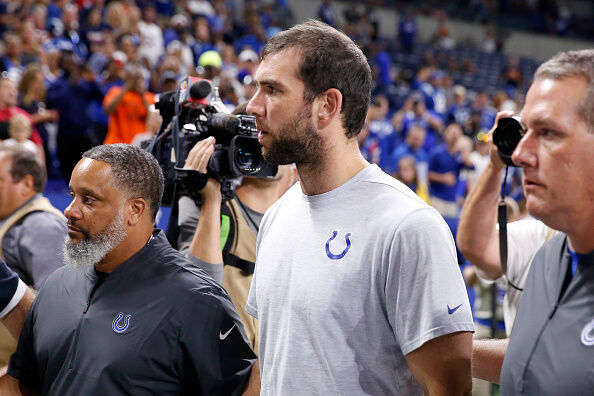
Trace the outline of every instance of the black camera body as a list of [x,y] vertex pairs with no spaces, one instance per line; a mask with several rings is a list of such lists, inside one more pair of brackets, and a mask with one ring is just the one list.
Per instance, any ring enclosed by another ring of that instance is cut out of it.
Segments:
[[[210,103],[207,99],[212,89],[209,81],[193,77],[186,77],[181,82],[177,91],[172,91],[162,94],[155,106],[159,111],[163,119],[160,131],[147,149],[155,156],[161,166],[165,179],[165,189],[162,203],[165,207],[174,204],[178,196],[186,194],[196,198],[209,177],[216,178],[221,184],[223,199],[231,199],[234,195],[234,179],[244,176],[259,177],[271,177],[276,175],[278,167],[267,162],[263,159],[254,116],[228,114],[219,111],[220,107]],[[192,170],[183,169],[188,154],[196,143],[211,136],[216,140],[214,152],[209,162],[206,175]],[[181,182],[181,189],[176,186],[176,181]]]
[[505,117],[500,119],[496,128],[493,133],[493,142],[498,149],[499,156],[506,165],[511,166],[516,166],[511,159],[512,154],[522,138],[524,131],[520,121],[520,116],[514,116],[512,117]]

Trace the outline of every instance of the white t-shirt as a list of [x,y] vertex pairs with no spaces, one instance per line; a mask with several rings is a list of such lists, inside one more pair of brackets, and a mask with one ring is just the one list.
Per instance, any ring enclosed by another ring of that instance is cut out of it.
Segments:
[[402,184],[384,173],[374,164],[361,171],[345,184],[327,193],[311,196],[304,195],[299,184],[292,187],[264,216],[258,237],[256,266],[246,308],[249,313],[259,319],[261,341],[259,351],[263,395],[355,395],[423,394],[423,390],[412,376],[404,356],[434,338],[454,332],[474,330],[469,302],[457,262],[454,242],[448,227],[438,213]]
[[140,57],[146,57],[150,63],[151,67],[155,67],[160,57],[164,54],[165,50],[164,46],[163,33],[160,27],[154,23],[148,23],[144,21],[139,21],[138,24],[141,40],[139,51]]
[[[538,249],[549,239],[554,235],[555,231],[548,227],[540,221],[532,218],[517,221],[507,224],[508,257],[507,260],[507,278],[516,286],[523,289],[525,285],[531,262]],[[503,301],[503,313],[506,331],[507,335],[510,336],[522,293],[509,285]],[[477,273],[482,279],[493,280],[483,271],[477,268]]]

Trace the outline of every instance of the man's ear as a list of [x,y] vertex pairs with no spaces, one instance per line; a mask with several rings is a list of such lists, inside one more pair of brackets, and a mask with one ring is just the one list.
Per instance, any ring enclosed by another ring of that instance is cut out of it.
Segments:
[[33,176],[29,174],[27,174],[23,176],[23,177],[19,182],[21,185],[21,194],[24,196],[28,196],[32,193],[35,193],[34,186],[35,182]]
[[318,129],[322,129],[332,122],[337,117],[339,117],[342,109],[343,99],[342,93],[337,88],[330,88],[316,98],[318,105],[316,106],[317,114]]
[[134,198],[127,201],[127,208],[129,215],[127,220],[127,224],[132,227],[136,225],[141,221],[142,217],[148,209],[147,203],[144,199],[140,198]]

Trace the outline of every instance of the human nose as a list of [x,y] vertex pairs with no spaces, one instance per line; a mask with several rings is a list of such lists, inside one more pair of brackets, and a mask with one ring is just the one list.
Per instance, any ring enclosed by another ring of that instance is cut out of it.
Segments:
[[64,213],[64,214],[68,221],[73,220],[77,220],[81,218],[82,217],[81,212],[78,208],[77,204],[77,200],[75,196],[69,205],[65,208]]
[[535,141],[532,131],[528,131],[522,138],[516,147],[513,153],[511,158],[513,163],[518,166],[523,168],[528,167],[535,167],[537,164],[537,157],[535,153]]
[[260,117],[264,116],[264,107],[261,92],[258,88],[254,95],[250,100],[247,105],[246,110],[248,114],[253,116]]

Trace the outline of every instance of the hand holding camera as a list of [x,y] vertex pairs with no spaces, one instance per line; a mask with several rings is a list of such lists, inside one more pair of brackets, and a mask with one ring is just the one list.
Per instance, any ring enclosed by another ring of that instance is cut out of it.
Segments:
[[[198,141],[190,151],[186,159],[185,164],[183,169],[196,171],[204,175],[208,173],[207,166],[215,150],[215,138],[211,136],[203,140]],[[220,184],[216,178],[208,178],[204,187],[199,192],[199,193],[204,203],[208,202],[221,201],[221,189]]]
[[[511,159],[512,154],[523,136],[523,128],[520,122],[520,117],[509,111],[497,113],[494,127],[490,133],[491,139],[496,148],[491,147],[491,159],[494,164],[496,163],[511,166],[516,166]],[[498,153],[498,157],[493,154],[494,150]]]
[[[502,129],[501,127],[505,126],[509,121],[505,121],[511,119],[515,112],[509,111],[502,111],[497,113],[495,121],[493,126],[488,134],[489,138],[490,146],[490,156],[491,164],[498,169],[503,169],[507,164],[501,155],[499,147],[497,144],[501,137]],[[511,153],[509,155],[511,158]],[[497,134],[497,137],[494,135]]]

